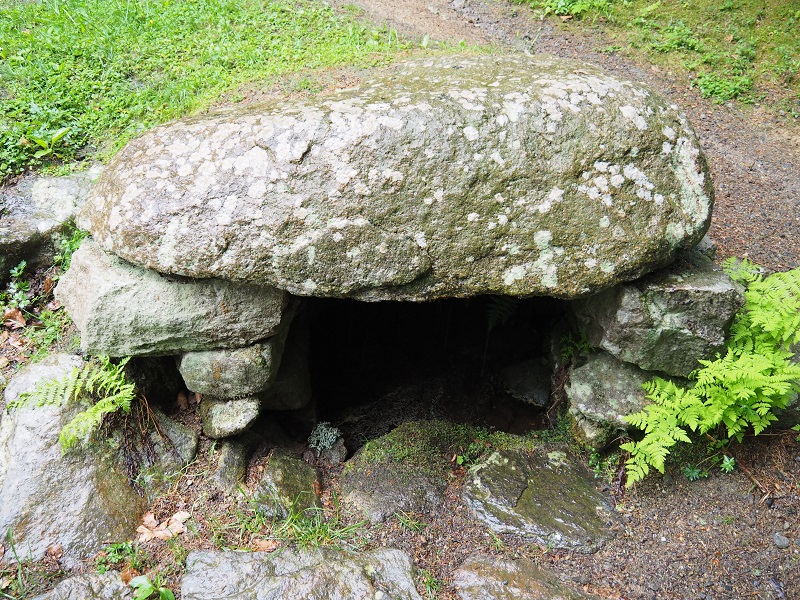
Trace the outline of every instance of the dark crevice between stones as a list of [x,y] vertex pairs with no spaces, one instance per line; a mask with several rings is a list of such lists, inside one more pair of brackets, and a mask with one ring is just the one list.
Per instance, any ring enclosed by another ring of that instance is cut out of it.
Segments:
[[544,409],[518,399],[510,393],[502,373],[507,367],[527,361],[538,361],[547,380],[551,372],[550,341],[552,329],[564,316],[566,303],[548,298],[518,299],[484,296],[465,300],[453,299],[423,303],[391,302],[370,303],[336,299],[309,299],[305,308],[311,321],[310,366],[313,390],[313,409],[288,413],[271,413],[297,441],[309,432],[310,421],[328,421],[342,430],[348,450],[352,453],[368,441],[391,431],[403,422],[427,419],[441,419],[519,434],[544,427]]

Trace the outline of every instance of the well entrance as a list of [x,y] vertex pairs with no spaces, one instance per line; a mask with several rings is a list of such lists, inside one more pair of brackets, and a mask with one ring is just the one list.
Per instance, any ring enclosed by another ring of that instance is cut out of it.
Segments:
[[468,299],[451,299],[425,303],[382,302],[368,303],[350,300],[311,299],[306,308],[310,323],[311,373],[318,418],[332,422],[343,431],[348,449],[357,449],[366,441],[384,434],[403,422],[422,419],[442,419],[479,425],[513,433],[523,433],[542,426],[544,410],[516,398],[509,392],[505,370],[526,361],[548,362],[551,331],[564,313],[564,302],[545,298],[518,300],[510,298],[485,296]]

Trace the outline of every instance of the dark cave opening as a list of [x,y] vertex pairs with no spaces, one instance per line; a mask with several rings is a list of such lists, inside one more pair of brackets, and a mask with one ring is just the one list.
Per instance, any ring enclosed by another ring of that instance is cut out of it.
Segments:
[[516,299],[497,296],[481,296],[469,299],[450,299],[421,303],[399,302],[361,302],[353,300],[325,299],[306,300],[305,312],[310,324],[310,367],[317,421],[328,421],[340,428],[351,451],[408,420],[441,419],[520,434],[544,427],[545,408],[523,401],[508,378],[532,365],[540,378],[539,400],[547,404],[552,366],[550,344],[553,328],[563,320],[564,302],[549,298]]

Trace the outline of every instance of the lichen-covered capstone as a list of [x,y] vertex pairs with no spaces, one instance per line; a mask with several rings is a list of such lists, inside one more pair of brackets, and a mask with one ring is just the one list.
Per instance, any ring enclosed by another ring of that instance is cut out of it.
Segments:
[[684,115],[642,85],[621,81],[587,65],[548,57],[459,55],[397,64],[359,87],[309,99],[276,100],[264,105],[229,109],[156,128],[129,144],[110,164],[83,209],[81,222],[104,248],[129,261],[165,273],[204,278],[213,277],[272,285],[299,295],[418,300],[488,294],[573,298],[631,279],[669,262],[678,250],[698,243],[710,223],[712,189],[703,155]]
[[89,353],[116,356],[141,355],[166,355],[199,350],[242,347],[272,336],[277,330],[288,300],[287,294],[273,288],[232,282],[218,279],[194,281],[163,277],[158,273],[132,265],[104,251],[91,240],[86,240],[73,256],[70,268],[59,281],[55,294],[65,307],[81,333],[81,347]]

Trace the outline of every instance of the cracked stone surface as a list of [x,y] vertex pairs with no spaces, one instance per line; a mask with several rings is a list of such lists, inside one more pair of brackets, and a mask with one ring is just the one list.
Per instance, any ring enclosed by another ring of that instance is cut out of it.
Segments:
[[486,294],[543,295],[566,298],[582,296],[637,277],[671,261],[677,251],[697,244],[709,225],[713,192],[704,158],[686,117],[644,86],[620,80],[582,63],[548,57],[460,55],[398,63],[357,88],[305,100],[277,100],[255,107],[233,108],[156,128],[130,143],[110,164],[82,210],[80,222],[103,248],[133,263],[165,273],[202,278],[212,277],[270,285],[299,295],[418,300]]

